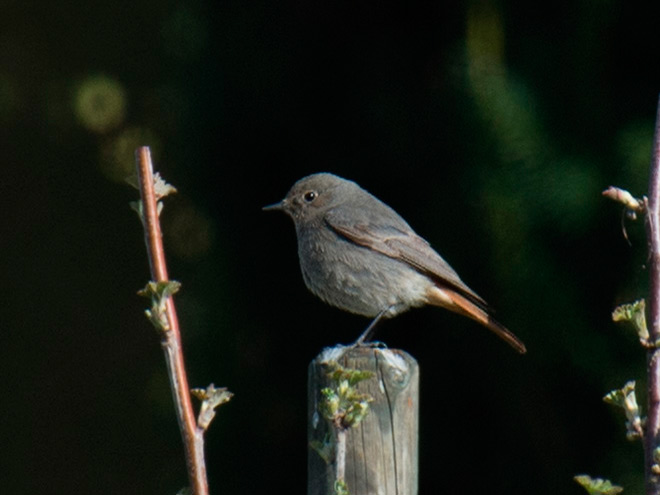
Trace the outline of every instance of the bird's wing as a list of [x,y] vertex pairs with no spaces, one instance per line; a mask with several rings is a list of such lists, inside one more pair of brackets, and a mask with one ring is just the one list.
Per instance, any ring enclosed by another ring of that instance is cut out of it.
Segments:
[[342,214],[341,209],[332,209],[325,213],[324,219],[328,226],[341,236],[359,245],[373,250],[391,258],[402,261],[433,279],[438,283],[452,288],[474,303],[486,310],[490,309],[486,302],[466,285],[451,267],[430,245],[427,241],[415,233],[401,217],[388,207],[390,213],[387,224],[377,220],[383,216],[378,214],[378,219],[364,211],[353,212],[350,216]]

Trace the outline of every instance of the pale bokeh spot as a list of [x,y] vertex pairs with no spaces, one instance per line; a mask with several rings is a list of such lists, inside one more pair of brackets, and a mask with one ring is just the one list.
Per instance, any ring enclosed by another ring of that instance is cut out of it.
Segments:
[[142,146],[149,146],[156,166],[160,148],[160,141],[155,133],[149,129],[140,127],[130,127],[125,129],[116,136],[109,138],[106,142],[101,145],[100,167],[103,174],[108,178],[116,182],[120,182],[124,181],[129,177],[135,175],[135,150]]
[[74,111],[79,122],[88,130],[95,133],[104,134],[119,127],[125,121],[127,101],[125,91],[122,84],[116,80],[106,76],[101,75],[88,77],[76,88],[74,99]]

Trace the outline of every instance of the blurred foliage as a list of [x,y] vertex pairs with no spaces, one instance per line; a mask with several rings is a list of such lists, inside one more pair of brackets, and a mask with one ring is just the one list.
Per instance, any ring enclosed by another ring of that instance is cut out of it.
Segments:
[[121,84],[116,81],[103,76],[92,76],[82,82],[75,92],[74,110],[82,126],[93,132],[101,134],[106,133],[118,127],[124,121],[126,110],[126,97]]
[[614,485],[608,480],[598,479],[599,478],[593,479],[587,475],[579,475],[575,477],[575,481],[579,484],[584,487],[587,492],[591,495],[615,495],[620,493],[624,490],[621,487]]
[[[182,454],[157,339],[141,315],[143,303],[134,294],[149,278],[140,225],[127,205],[137,197],[122,181],[132,173],[136,146],[150,145],[157,169],[180,190],[162,215],[171,276],[184,284],[177,298],[192,386],[221,382],[237,395],[219,411],[208,433],[209,478],[229,493],[258,493],[279,482],[304,487],[307,449],[305,424],[306,365],[323,346],[354,340],[367,322],[323,305],[306,292],[298,270],[294,231],[288,220],[261,215],[260,207],[280,199],[295,179],[324,169],[354,180],[399,211],[498,312],[498,317],[527,343],[529,354],[521,359],[471,322],[434,310],[416,310],[382,325],[377,338],[412,352],[423,367],[420,493],[433,492],[440,476],[447,492],[473,478],[476,464],[491,493],[582,493],[572,477],[581,472],[601,472],[634,493],[642,488],[642,449],[626,442],[624,421],[600,400],[605,392],[635,379],[644,410],[644,356],[635,336],[621,331],[609,320],[613,307],[646,296],[644,225],[625,221],[632,248],[623,239],[620,206],[603,199],[600,192],[612,183],[639,197],[645,193],[660,75],[654,9],[620,0],[554,3],[551,9],[516,1],[415,2],[391,6],[376,3],[152,1],[91,3],[67,2],[0,1],[0,145],[3,171],[0,258],[3,262],[1,359],[6,415],[1,432],[0,487],[14,493],[174,493],[186,482]],[[475,448],[498,455],[475,459]],[[434,394],[451,386],[451,394]]]

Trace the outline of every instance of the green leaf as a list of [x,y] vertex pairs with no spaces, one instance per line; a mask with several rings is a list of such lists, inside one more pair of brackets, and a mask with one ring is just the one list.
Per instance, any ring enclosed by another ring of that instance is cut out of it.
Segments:
[[141,290],[137,294],[151,299],[151,308],[144,311],[147,317],[158,330],[163,331],[167,331],[170,327],[166,312],[166,303],[168,298],[179,290],[181,286],[180,282],[172,281],[167,281],[155,282],[151,281]]
[[358,426],[362,420],[366,417],[369,411],[369,402],[373,399],[369,398],[370,399],[353,402],[346,412],[343,419],[342,423],[346,428],[354,427]]
[[592,478],[587,475],[579,475],[574,477],[574,480],[584,488],[591,495],[615,495],[622,492],[623,488],[612,484],[610,481],[598,478]]
[[154,191],[156,195],[157,200],[169,195],[177,192],[177,189],[173,186],[165,181],[157,171],[153,176],[154,182]]
[[318,405],[319,413],[336,427],[345,428],[356,427],[367,415],[369,411],[369,403],[374,399],[368,394],[359,392],[355,386],[359,382],[375,376],[374,372],[344,368],[334,361],[325,364],[329,369],[327,376],[335,383],[335,387],[327,387],[321,390],[322,399]]
[[145,287],[145,288],[138,291],[138,294],[144,297],[155,299],[162,299],[170,296],[176,293],[180,290],[181,284],[176,281],[164,281],[158,282],[150,281]]
[[370,371],[360,370],[347,368],[343,368],[340,364],[335,361],[331,361],[325,365],[330,369],[328,373],[329,378],[338,383],[343,381],[347,381],[349,386],[353,386],[360,382],[370,378],[374,376],[374,373]]
[[642,344],[648,345],[649,339],[649,335],[646,321],[645,306],[645,302],[644,298],[634,302],[635,303],[621,305],[615,308],[612,314],[612,320],[615,322],[629,322],[635,330]]
[[214,384],[210,384],[206,389],[202,389],[196,388],[191,390],[191,394],[202,401],[198,418],[198,426],[206,430],[215,416],[215,409],[228,402],[233,397],[233,393],[229,392],[227,387],[215,388]]
[[603,191],[602,195],[612,200],[620,203],[624,205],[624,207],[632,211],[642,213],[645,208],[644,200],[636,198],[628,191],[611,185],[607,190]]
[[335,495],[348,495],[349,491],[346,482],[343,480],[336,480],[334,486]]
[[340,408],[340,398],[338,394],[331,388],[325,388],[321,390],[322,399],[319,405],[319,411],[324,418],[330,421],[333,421]]
[[315,440],[310,443],[310,447],[319,454],[319,455],[327,465],[331,464],[334,460],[335,454],[335,445],[332,439],[331,435],[327,434],[322,441]]
[[635,381],[629,381],[620,389],[614,390],[609,393],[602,399],[607,403],[614,405],[623,409],[627,420],[626,424],[628,440],[642,437],[642,424],[635,392]]

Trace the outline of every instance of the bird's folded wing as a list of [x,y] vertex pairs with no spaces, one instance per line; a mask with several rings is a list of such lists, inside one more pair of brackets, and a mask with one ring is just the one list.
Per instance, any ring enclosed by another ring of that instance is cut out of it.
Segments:
[[450,266],[430,245],[427,241],[418,235],[401,219],[401,225],[383,225],[366,218],[351,222],[345,220],[345,216],[334,210],[329,210],[325,216],[325,221],[336,233],[357,244],[371,249],[391,258],[404,262],[433,279],[439,284],[448,286],[461,294],[484,309],[489,310],[487,303],[464,283]]

